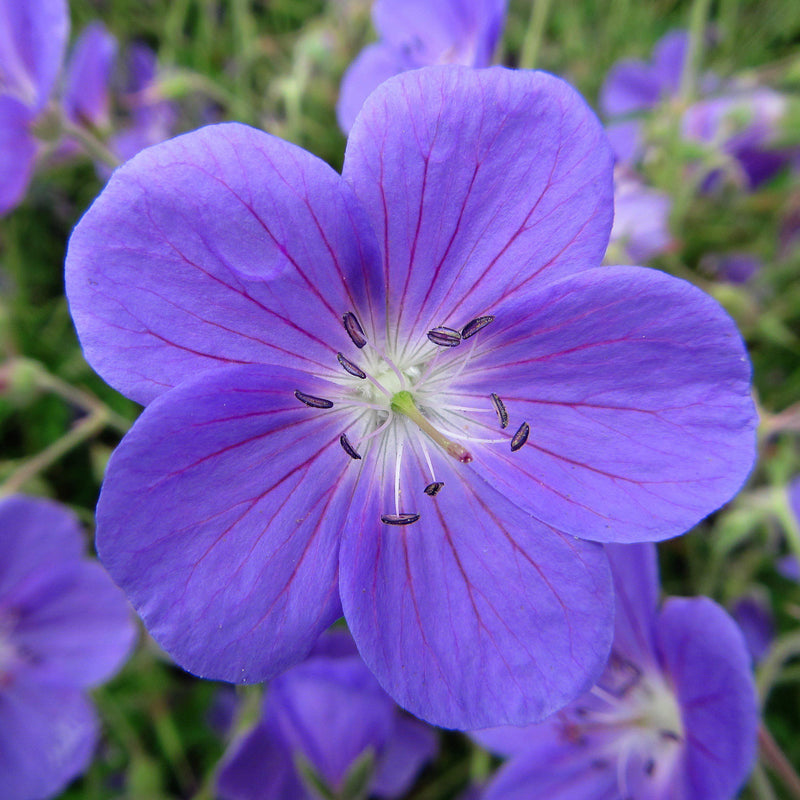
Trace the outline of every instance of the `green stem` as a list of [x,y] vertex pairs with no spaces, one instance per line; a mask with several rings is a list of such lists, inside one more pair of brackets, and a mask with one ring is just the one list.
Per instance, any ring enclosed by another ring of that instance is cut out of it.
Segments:
[[545,27],[553,0],[533,0],[530,17],[522,47],[519,64],[520,69],[533,69],[537,64],[539,53],[544,36]]
[[780,779],[795,800],[800,800],[800,777],[784,753],[767,728],[761,723],[758,732],[759,751],[762,760]]
[[91,160],[101,162],[114,169],[121,165],[122,161],[108,149],[104,143],[86,128],[63,117],[61,124],[61,128],[64,135],[77,141],[82,147]]
[[694,0],[691,9],[689,27],[689,44],[681,76],[680,97],[686,103],[690,102],[696,94],[701,60],[704,44],[705,31],[710,5],[710,0]]
[[0,486],[0,497],[18,493],[31,479],[51,466],[71,450],[80,444],[96,435],[105,427],[108,422],[107,414],[103,410],[98,411],[86,417],[70,431],[24,463]]

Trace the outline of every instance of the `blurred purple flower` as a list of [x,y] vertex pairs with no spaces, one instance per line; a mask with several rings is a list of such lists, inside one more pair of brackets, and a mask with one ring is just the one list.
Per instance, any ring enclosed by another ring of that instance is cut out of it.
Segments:
[[800,561],[794,555],[788,555],[778,560],[776,567],[778,572],[786,578],[800,583]]
[[665,193],[646,186],[633,174],[619,167],[615,171],[614,220],[610,236],[609,251],[615,263],[644,263],[657,255],[666,251],[673,241],[668,227],[672,199]]
[[118,44],[116,38],[98,21],[86,26],[75,42],[65,69],[62,103],[66,117],[76,124],[98,129],[107,129],[111,123],[111,85],[114,67],[117,58]]
[[[62,102],[67,118],[75,123],[108,132],[112,129],[112,111],[114,112],[113,131],[108,138],[109,149],[122,161],[128,160],[141,150],[170,137],[176,122],[177,114],[174,104],[161,98],[156,90],[157,66],[155,53],[147,46],[135,42],[120,54],[116,38],[100,23],[91,23],[78,37],[65,70],[65,82]],[[111,170],[106,165],[97,165],[104,178],[109,177]]]
[[769,650],[775,635],[775,626],[771,607],[768,598],[761,593],[751,592],[737,599],[731,608],[731,614],[742,632],[749,652],[754,662],[759,662],[766,655]]
[[718,280],[736,284],[743,284],[747,282],[757,274],[763,266],[763,262],[757,256],[743,252],[733,252],[724,254],[709,254],[703,257],[701,265],[704,270]]
[[[762,87],[744,89],[734,85],[725,89],[725,94],[699,101],[687,109],[682,118],[682,130],[684,138],[706,144],[733,158],[742,170],[743,183],[749,188],[755,188],[773,176],[791,160],[792,150],[774,147],[779,125],[786,111],[787,102],[785,97],[770,89]],[[719,173],[712,173],[706,185],[710,189],[718,181]]]
[[44,500],[16,496],[0,501],[0,713],[0,783],[3,800],[36,800],[54,795],[88,766],[98,737],[98,722],[85,690],[109,678],[125,660],[136,635],[127,604],[100,565],[83,557],[83,536],[74,517],[64,508]]
[[16,206],[24,196],[32,175],[39,145],[33,131],[33,125],[46,106],[60,73],[69,32],[69,20],[66,0],[0,0],[0,216]]
[[303,770],[309,770],[337,795],[365,758],[372,759],[364,795],[388,798],[403,797],[426,762],[435,757],[438,747],[433,729],[405,715],[384,692],[359,656],[351,637],[343,632],[332,632],[321,637],[308,659],[277,678],[268,686],[260,722],[224,758],[218,781],[218,792],[221,800],[313,800],[318,797]]
[[[752,189],[768,179],[790,162],[796,151],[788,148],[780,149],[774,146],[779,124],[786,110],[786,98],[766,87],[745,87],[735,82],[724,83],[711,73],[703,78],[701,88],[704,97],[687,108],[682,115],[682,134],[685,139],[703,143],[734,159],[742,171],[747,186]],[[655,47],[652,61],[624,60],[612,67],[601,89],[599,101],[602,113],[610,122],[608,131],[619,163],[634,164],[643,154],[642,121],[637,117],[663,103],[678,99],[682,73],[688,46],[688,34],[684,31],[672,31],[662,38]],[[722,175],[716,170],[703,185],[705,190],[710,190]]]
[[501,35],[505,20],[507,0],[376,0],[372,12],[373,24],[381,39],[364,49],[343,76],[337,110],[339,125],[345,134],[349,133],[357,115],[367,97],[384,80],[405,71],[431,65],[451,63],[474,67],[485,67],[489,65]]
[[500,728],[473,734],[485,747],[511,757],[488,786],[483,800],[527,800],[533,796],[556,800],[607,800],[620,797],[629,800],[662,800],[669,797],[690,800],[731,800],[747,776],[755,758],[758,715],[756,692],[749,657],[741,631],[721,607],[707,598],[668,598],[658,610],[659,590],[655,548],[651,545],[609,545],[608,549],[617,595],[617,620],[611,659],[603,676],[591,691],[542,724],[525,728]]
[[688,46],[688,33],[677,29],[665,35],[654,47],[652,62],[636,60],[622,60],[612,67],[601,88],[599,99],[601,112],[609,119],[651,110],[660,103],[677,95],[680,85],[682,72]]
[[683,281],[643,268],[598,267],[607,245],[612,213],[612,157],[597,119],[570,86],[542,72],[428,67],[390,79],[369,98],[349,139],[343,177],[298,147],[238,124],[209,127],[150,149],[119,170],[73,233],[67,259],[67,293],[87,358],[112,385],[148,407],[112,457],[98,507],[98,544],[103,561],[139,610],[153,635],[182,666],[200,675],[241,682],[268,680],[304,658],[320,635],[343,611],[362,656],[389,695],[416,715],[447,727],[474,727],[541,719],[590,686],[604,666],[612,633],[612,590],[605,553],[595,542],[660,539],[681,533],[737,492],[753,461],[756,417],[750,396],[748,359],[733,322],[712,299]]

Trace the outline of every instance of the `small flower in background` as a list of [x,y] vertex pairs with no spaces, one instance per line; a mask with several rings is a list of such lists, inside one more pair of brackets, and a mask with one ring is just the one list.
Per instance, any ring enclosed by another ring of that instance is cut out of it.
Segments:
[[[89,127],[107,138],[108,148],[123,163],[142,149],[171,137],[177,117],[175,106],[159,96],[157,89],[157,65],[155,53],[145,45],[134,42],[121,52],[116,38],[98,21],[87,26],[76,40],[64,71],[62,103],[67,118],[75,124]],[[106,179],[112,170],[101,163],[98,168]]]
[[749,652],[754,662],[759,663],[768,652],[775,636],[775,622],[768,596],[762,591],[753,590],[737,599],[731,607],[731,614],[738,625],[744,637]]
[[[65,67],[64,58],[69,30],[68,9],[65,0],[0,0],[0,214],[5,214],[21,202],[28,188],[37,160],[51,153],[56,159],[73,156],[84,148],[92,158],[99,155],[88,145],[89,137],[101,147],[103,138],[109,137],[110,161],[130,159],[138,150],[171,136],[176,114],[172,105],[155,95],[155,55],[147,48],[137,44],[129,47],[127,60],[118,58],[118,42],[101,23],[91,23],[78,37]],[[105,178],[111,171],[108,163],[97,167]],[[121,75],[127,86],[117,92],[115,83]],[[119,110],[124,111],[127,119],[117,128]]]
[[98,563],[84,557],[83,536],[75,519],[66,509],[46,500],[15,496],[0,501],[0,784],[3,800],[37,800],[54,795],[88,766],[98,739],[98,723],[86,690],[110,678],[123,663],[133,644],[136,632],[124,597]]
[[669,228],[669,218],[672,202],[668,194],[647,186],[636,176],[622,167],[616,167],[615,172],[614,217],[606,259],[610,263],[630,263],[641,264],[666,251],[673,243]]
[[26,3],[15,0],[0,0],[0,214],[4,214],[17,205],[24,196],[33,173],[39,145],[33,130],[35,124],[45,110],[60,74],[69,33],[69,19],[66,0],[30,0]]
[[542,724],[525,728],[502,728],[473,734],[483,745],[510,758],[488,786],[482,800],[519,800],[542,796],[552,800],[603,800],[620,797],[629,800],[656,800],[678,797],[688,800],[732,800],[753,766],[759,716],[750,660],[742,633],[723,609],[708,598],[669,598],[658,608],[659,589],[655,548],[651,545],[611,545],[607,547],[617,594],[617,616],[613,652],[605,673],[591,691]]
[[[224,757],[217,784],[220,800],[312,800],[320,796],[317,789],[323,785],[331,796],[397,798],[404,796],[425,764],[435,757],[438,747],[436,735],[430,727],[405,715],[383,691],[358,654],[350,635],[334,631],[320,638],[307,660],[285,672],[268,686],[260,722]],[[346,785],[351,790],[342,794]]]
[[763,262],[755,255],[744,252],[731,252],[724,254],[709,253],[701,259],[701,269],[715,279],[721,281],[734,284],[743,284],[749,281],[763,269]]
[[[599,101],[601,112],[609,120],[608,131],[618,162],[633,165],[645,155],[645,124],[641,116],[663,104],[673,104],[681,118],[681,133],[685,140],[700,143],[727,159],[740,174],[732,176],[747,188],[755,188],[790,163],[796,150],[776,147],[780,124],[787,107],[786,98],[769,88],[747,86],[739,82],[724,82],[711,73],[701,79],[701,98],[684,109],[678,105],[680,85],[688,46],[688,34],[684,31],[671,31],[655,46],[652,61],[622,60],[611,69],[601,89]],[[715,169],[704,181],[703,190],[711,190],[721,179],[723,172]],[[725,172],[730,178],[731,169],[726,166]]]
[[485,67],[489,65],[502,33],[506,12],[506,0],[388,0],[376,0],[372,12],[373,24],[381,39],[364,49],[343,76],[337,110],[338,123],[345,134],[349,132],[366,98],[382,81],[405,71],[431,65],[450,63],[474,67]]
[[612,632],[612,590],[605,553],[597,542],[664,538],[682,533],[737,492],[753,463],[755,423],[746,353],[733,322],[712,299],[690,285],[655,270],[598,266],[606,249],[612,214],[612,157],[599,122],[570,86],[542,72],[427,67],[389,80],[368,98],[349,139],[343,175],[293,145],[240,125],[212,126],[151,148],[118,171],[73,233],[66,262],[68,299],[87,358],[112,385],[148,407],[110,461],[98,509],[98,547],[106,567],[126,591],[156,639],[180,664],[196,674],[239,682],[267,681],[305,657],[321,633],[343,612],[363,659],[395,702],[426,720],[448,727],[474,728],[542,719],[589,687],[605,665]]

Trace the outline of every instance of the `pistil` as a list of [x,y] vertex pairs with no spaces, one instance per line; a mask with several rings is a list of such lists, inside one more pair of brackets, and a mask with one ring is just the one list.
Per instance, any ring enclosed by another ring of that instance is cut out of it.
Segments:
[[411,420],[438,445],[450,455],[462,463],[468,463],[472,461],[472,455],[461,445],[447,438],[431,424],[427,418],[421,413],[415,404],[412,394],[407,389],[396,393],[392,398],[390,406],[393,411],[404,415]]

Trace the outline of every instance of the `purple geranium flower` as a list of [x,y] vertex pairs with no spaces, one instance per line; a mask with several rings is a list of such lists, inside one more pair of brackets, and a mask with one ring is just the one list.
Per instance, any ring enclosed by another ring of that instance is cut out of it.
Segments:
[[605,664],[612,633],[612,589],[605,553],[595,542],[661,539],[684,531],[737,492],[753,461],[756,418],[749,392],[749,363],[735,325],[712,299],[683,281],[641,267],[597,267],[607,246],[612,214],[612,158],[600,125],[581,98],[565,83],[544,73],[445,66],[413,71],[389,80],[371,95],[350,135],[342,177],[306,151],[236,123],[209,127],[145,150],[117,172],[72,235],[67,258],[67,292],[86,357],[113,386],[148,406],[110,461],[98,508],[98,545],[103,561],[142,615],[152,634],[182,666],[202,676],[245,682],[268,680],[305,657],[318,637],[343,611],[361,654],[386,691],[402,706],[439,725],[471,728],[541,719],[590,686]]
[[769,598],[764,592],[752,591],[737,599],[731,608],[731,614],[737,623],[743,635],[749,652],[754,662],[760,662],[768,652],[775,637],[775,623]]
[[36,800],[54,795],[87,767],[98,737],[98,723],[85,690],[107,679],[118,669],[131,648],[135,634],[127,603],[98,563],[83,558],[83,536],[74,517],[64,508],[45,500],[16,496],[0,501],[0,784],[4,800]]
[[437,753],[437,739],[432,729],[402,713],[381,688],[359,656],[351,638],[345,632],[331,632],[319,640],[309,658],[274,680],[268,687],[259,724],[225,757],[218,779],[220,800],[314,800],[317,796],[311,775],[338,795],[348,779],[365,781],[364,794],[391,799],[405,795],[421,768]]
[[449,63],[475,67],[488,67],[501,35],[505,19],[507,0],[376,0],[372,12],[373,23],[381,39],[364,49],[343,76],[337,113],[340,128],[348,134],[365,100],[378,85],[388,78],[408,70],[425,66]]
[[31,178],[38,149],[38,144],[33,132],[33,125],[46,106],[61,70],[69,31],[69,21],[66,0],[0,0],[0,214],[4,214],[18,204],[24,195]]
[[670,598],[658,609],[659,590],[655,547],[651,545],[608,545],[617,596],[617,621],[612,655],[604,675],[591,691],[541,725],[524,728],[501,728],[475,734],[487,747],[511,758],[489,785],[483,800],[512,800],[545,797],[549,800],[647,800],[731,800],[749,772],[755,756],[758,719],[757,698],[747,649],[741,632],[722,608],[707,598]]

